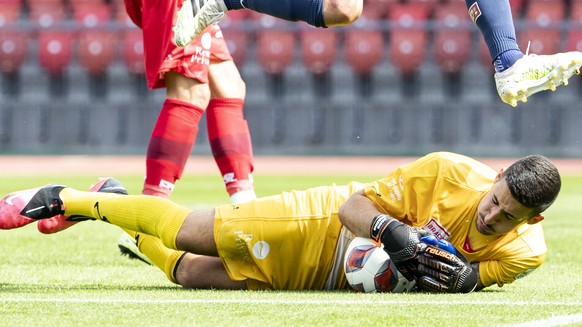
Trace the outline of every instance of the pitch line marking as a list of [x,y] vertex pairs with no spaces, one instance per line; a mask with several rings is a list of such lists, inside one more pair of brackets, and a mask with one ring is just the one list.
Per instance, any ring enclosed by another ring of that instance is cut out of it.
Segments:
[[540,320],[533,321],[512,325],[508,325],[508,327],[545,327],[562,326],[582,322],[582,313],[578,314],[557,316]]
[[[560,306],[577,307],[582,306],[581,302],[536,302],[518,301],[514,302],[508,301],[448,301],[444,302],[422,301],[396,301],[374,300],[353,300],[349,301],[341,300],[243,300],[228,300],[220,299],[216,300],[206,299],[186,299],[164,300],[114,299],[80,299],[76,298],[62,299],[26,298],[8,298],[0,300],[0,302],[26,302],[49,303],[53,302],[58,303],[125,303],[130,304],[134,303],[139,304],[227,304],[231,303],[244,304],[287,304],[292,305],[301,304],[324,305],[355,305],[359,304],[370,305],[406,305],[410,304],[415,305],[424,304],[450,306],[451,305],[491,305],[495,306],[502,305],[522,306],[526,305],[545,306]],[[578,321],[582,321],[582,313],[579,318],[578,316]]]

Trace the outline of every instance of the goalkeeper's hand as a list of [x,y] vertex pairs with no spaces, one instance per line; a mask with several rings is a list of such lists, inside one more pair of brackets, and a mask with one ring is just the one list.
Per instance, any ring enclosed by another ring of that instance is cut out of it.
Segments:
[[[418,262],[417,273],[418,280],[416,285],[420,290],[432,292],[463,293],[471,292],[476,288],[478,280],[478,274],[462,254],[455,254],[443,249],[440,243],[435,245],[427,245],[417,257]],[[425,242],[425,237],[420,240]]]
[[410,281],[417,279],[418,275],[417,269],[419,264],[418,257],[428,245],[420,241],[423,236],[427,236],[429,233],[421,229],[411,227],[385,214],[382,214],[375,217],[372,224],[370,232],[371,238],[384,245],[384,249],[388,254],[401,274]]
[[476,287],[478,279],[477,272],[472,269],[469,262],[461,254],[459,258],[449,250],[454,249],[450,243],[439,241],[435,243],[426,238],[430,233],[418,228],[411,227],[385,214],[374,217],[370,232],[371,238],[382,243],[386,252],[404,277],[411,281],[417,279],[417,287],[425,291],[454,293],[459,292],[472,292]]

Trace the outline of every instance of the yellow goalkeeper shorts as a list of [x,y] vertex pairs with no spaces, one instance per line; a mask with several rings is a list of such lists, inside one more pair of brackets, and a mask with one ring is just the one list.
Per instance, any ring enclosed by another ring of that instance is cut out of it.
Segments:
[[359,185],[353,183],[347,186],[318,187],[304,191],[292,191],[246,203],[220,206],[216,209],[214,233],[219,255],[231,279],[237,281],[246,280],[249,289],[319,290],[324,288],[333,264],[336,245],[342,225],[337,216],[339,206]]

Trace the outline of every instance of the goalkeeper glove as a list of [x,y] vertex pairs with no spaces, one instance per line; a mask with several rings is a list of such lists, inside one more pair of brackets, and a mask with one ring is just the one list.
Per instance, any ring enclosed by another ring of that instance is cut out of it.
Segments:
[[[473,291],[477,285],[478,277],[477,272],[473,270],[469,262],[460,253],[458,258],[453,252],[457,252],[449,242],[436,240],[429,232],[409,226],[385,214],[380,214],[374,218],[371,227],[370,234],[372,239],[383,244],[386,251],[402,275],[410,281],[417,279],[417,285],[421,290],[434,292],[465,293]],[[423,242],[422,238],[429,243]]]
[[421,290],[432,292],[463,293],[471,292],[476,288],[478,280],[478,275],[466,258],[460,253],[455,254],[443,249],[439,246],[429,245],[417,257],[419,264],[417,268],[418,276],[417,287]]
[[410,281],[415,280],[418,274],[417,270],[418,264],[417,256],[422,253],[428,245],[420,241],[420,238],[429,234],[421,229],[411,227],[385,214],[380,214],[373,219],[370,232],[371,238],[377,242],[381,242],[384,246],[384,249],[388,254],[398,270],[401,272],[404,277]]

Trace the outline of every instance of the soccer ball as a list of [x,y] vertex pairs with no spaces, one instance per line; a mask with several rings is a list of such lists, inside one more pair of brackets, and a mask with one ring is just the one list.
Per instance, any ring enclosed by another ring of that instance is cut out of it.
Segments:
[[415,286],[415,281],[409,281],[399,272],[387,253],[377,244],[370,239],[360,237],[356,237],[350,243],[347,248],[344,260],[344,269],[347,281],[353,289],[359,292],[388,292],[397,293],[409,291]]

